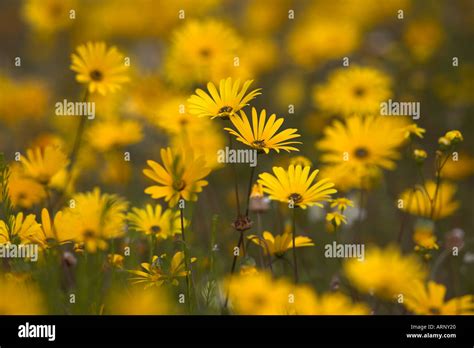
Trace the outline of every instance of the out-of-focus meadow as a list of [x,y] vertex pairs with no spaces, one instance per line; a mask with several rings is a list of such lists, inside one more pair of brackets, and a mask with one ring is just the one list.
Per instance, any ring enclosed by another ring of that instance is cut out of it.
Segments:
[[[156,0],[36,0],[14,1],[0,1],[0,179],[1,191],[0,252],[0,314],[474,314],[473,116],[474,92],[474,6],[472,1],[343,0]],[[381,111],[383,103],[414,105],[407,114],[389,107],[389,115]]]

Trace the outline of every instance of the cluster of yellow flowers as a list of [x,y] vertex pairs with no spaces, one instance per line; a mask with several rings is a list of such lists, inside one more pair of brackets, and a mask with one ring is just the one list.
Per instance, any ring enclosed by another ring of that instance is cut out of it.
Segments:
[[[82,103],[93,103],[98,119],[79,118],[76,125],[59,116],[48,123],[48,132],[31,138],[10,164],[0,157],[1,214],[0,225],[0,248],[38,245],[40,254],[37,267],[26,260],[0,264],[0,314],[48,314],[51,296],[59,298],[65,313],[124,314],[229,313],[248,315],[366,315],[375,313],[474,314],[474,296],[449,291],[438,275],[443,259],[465,247],[463,232],[441,240],[444,220],[462,211],[458,181],[474,174],[474,159],[462,147],[466,133],[451,129],[434,141],[424,125],[402,114],[398,117],[381,116],[381,104],[397,96],[411,98],[426,85],[424,71],[409,78],[406,95],[400,94],[393,70],[381,60],[354,58],[361,49],[375,56],[398,50],[391,38],[372,33],[375,26],[396,20],[397,11],[414,11],[409,0],[373,1],[309,1],[296,17],[293,0],[264,0],[241,2],[242,12],[233,18],[245,24],[236,25],[207,15],[226,6],[222,0],[176,0],[166,4],[149,1],[104,0],[96,3],[73,0],[25,0],[20,15],[42,45],[51,45],[60,33],[70,32],[75,43],[83,35],[92,40],[78,45],[70,57],[70,69],[83,89]],[[53,91],[47,83],[36,78],[17,80],[0,71],[0,120],[8,130],[21,122],[31,122],[33,129],[47,114]],[[399,33],[411,63],[423,65],[431,59],[447,38],[437,18],[420,21],[409,20]],[[366,252],[360,259],[346,257],[334,266],[318,255],[326,242],[364,244]],[[164,47],[139,46],[145,54],[128,54],[105,42],[117,38],[162,40]],[[237,161],[220,161],[218,152],[226,149],[256,156],[247,179]],[[443,77],[436,93],[447,99],[459,90]],[[286,72],[267,89],[264,74],[279,68]],[[460,105],[472,103],[472,90],[459,97]],[[62,301],[72,293],[88,306]],[[397,180],[405,166],[411,181]],[[297,126],[298,118],[307,107],[311,113]],[[401,63],[398,54],[392,54],[389,63]],[[464,77],[460,85],[469,88],[469,78]],[[384,194],[390,204],[376,203]],[[159,60],[160,70],[147,69]],[[387,236],[396,224],[398,235]],[[311,73],[325,67],[321,76]],[[332,64],[339,59],[343,67]]]

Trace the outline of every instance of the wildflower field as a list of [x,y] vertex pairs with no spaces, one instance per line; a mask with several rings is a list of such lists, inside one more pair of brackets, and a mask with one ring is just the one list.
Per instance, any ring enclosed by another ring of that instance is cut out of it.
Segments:
[[116,314],[347,315],[474,314],[474,140],[474,45],[474,2],[467,0],[445,1],[383,0],[156,0],[40,0],[4,1],[0,5],[0,314]]

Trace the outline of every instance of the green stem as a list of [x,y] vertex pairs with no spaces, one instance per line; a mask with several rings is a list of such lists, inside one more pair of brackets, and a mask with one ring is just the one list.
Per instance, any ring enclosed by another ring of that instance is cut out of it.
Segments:
[[292,239],[293,259],[293,267],[294,279],[296,285],[298,282],[298,269],[297,264],[296,245],[295,241],[296,237],[296,207],[293,207],[292,220]]

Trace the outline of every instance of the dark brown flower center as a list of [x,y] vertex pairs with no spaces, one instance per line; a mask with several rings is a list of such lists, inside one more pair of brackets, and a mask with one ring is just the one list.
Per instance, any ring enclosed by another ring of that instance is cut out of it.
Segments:
[[366,92],[365,88],[359,86],[354,89],[354,92],[355,96],[360,97],[364,96]]
[[161,230],[162,229],[158,226],[154,225],[150,227],[150,231],[154,234],[156,234],[160,232]]
[[93,238],[95,236],[95,232],[92,230],[88,229],[86,230],[85,230],[83,234],[85,236],[83,237],[87,239],[89,238]]
[[228,114],[232,112],[233,108],[229,106],[225,106],[221,108],[220,108],[218,112],[220,114]]
[[300,194],[296,193],[293,193],[287,198],[295,204],[297,204],[301,202],[302,200],[302,196]]
[[200,49],[199,53],[202,57],[207,58],[210,56],[211,52],[212,51],[208,48],[205,47]]
[[173,189],[175,189],[177,191],[181,191],[186,187],[186,183],[182,180],[178,180],[173,183]]
[[265,147],[265,141],[263,140],[256,140],[252,142],[253,145],[258,148],[262,148]]
[[440,309],[435,307],[431,307],[430,309],[429,307],[429,312],[434,315],[438,315],[441,314]]
[[366,148],[362,147],[359,147],[355,149],[354,153],[357,158],[362,159],[368,157],[369,153],[369,152]]
[[103,73],[98,70],[92,70],[90,73],[90,78],[95,81],[101,81],[103,78]]

